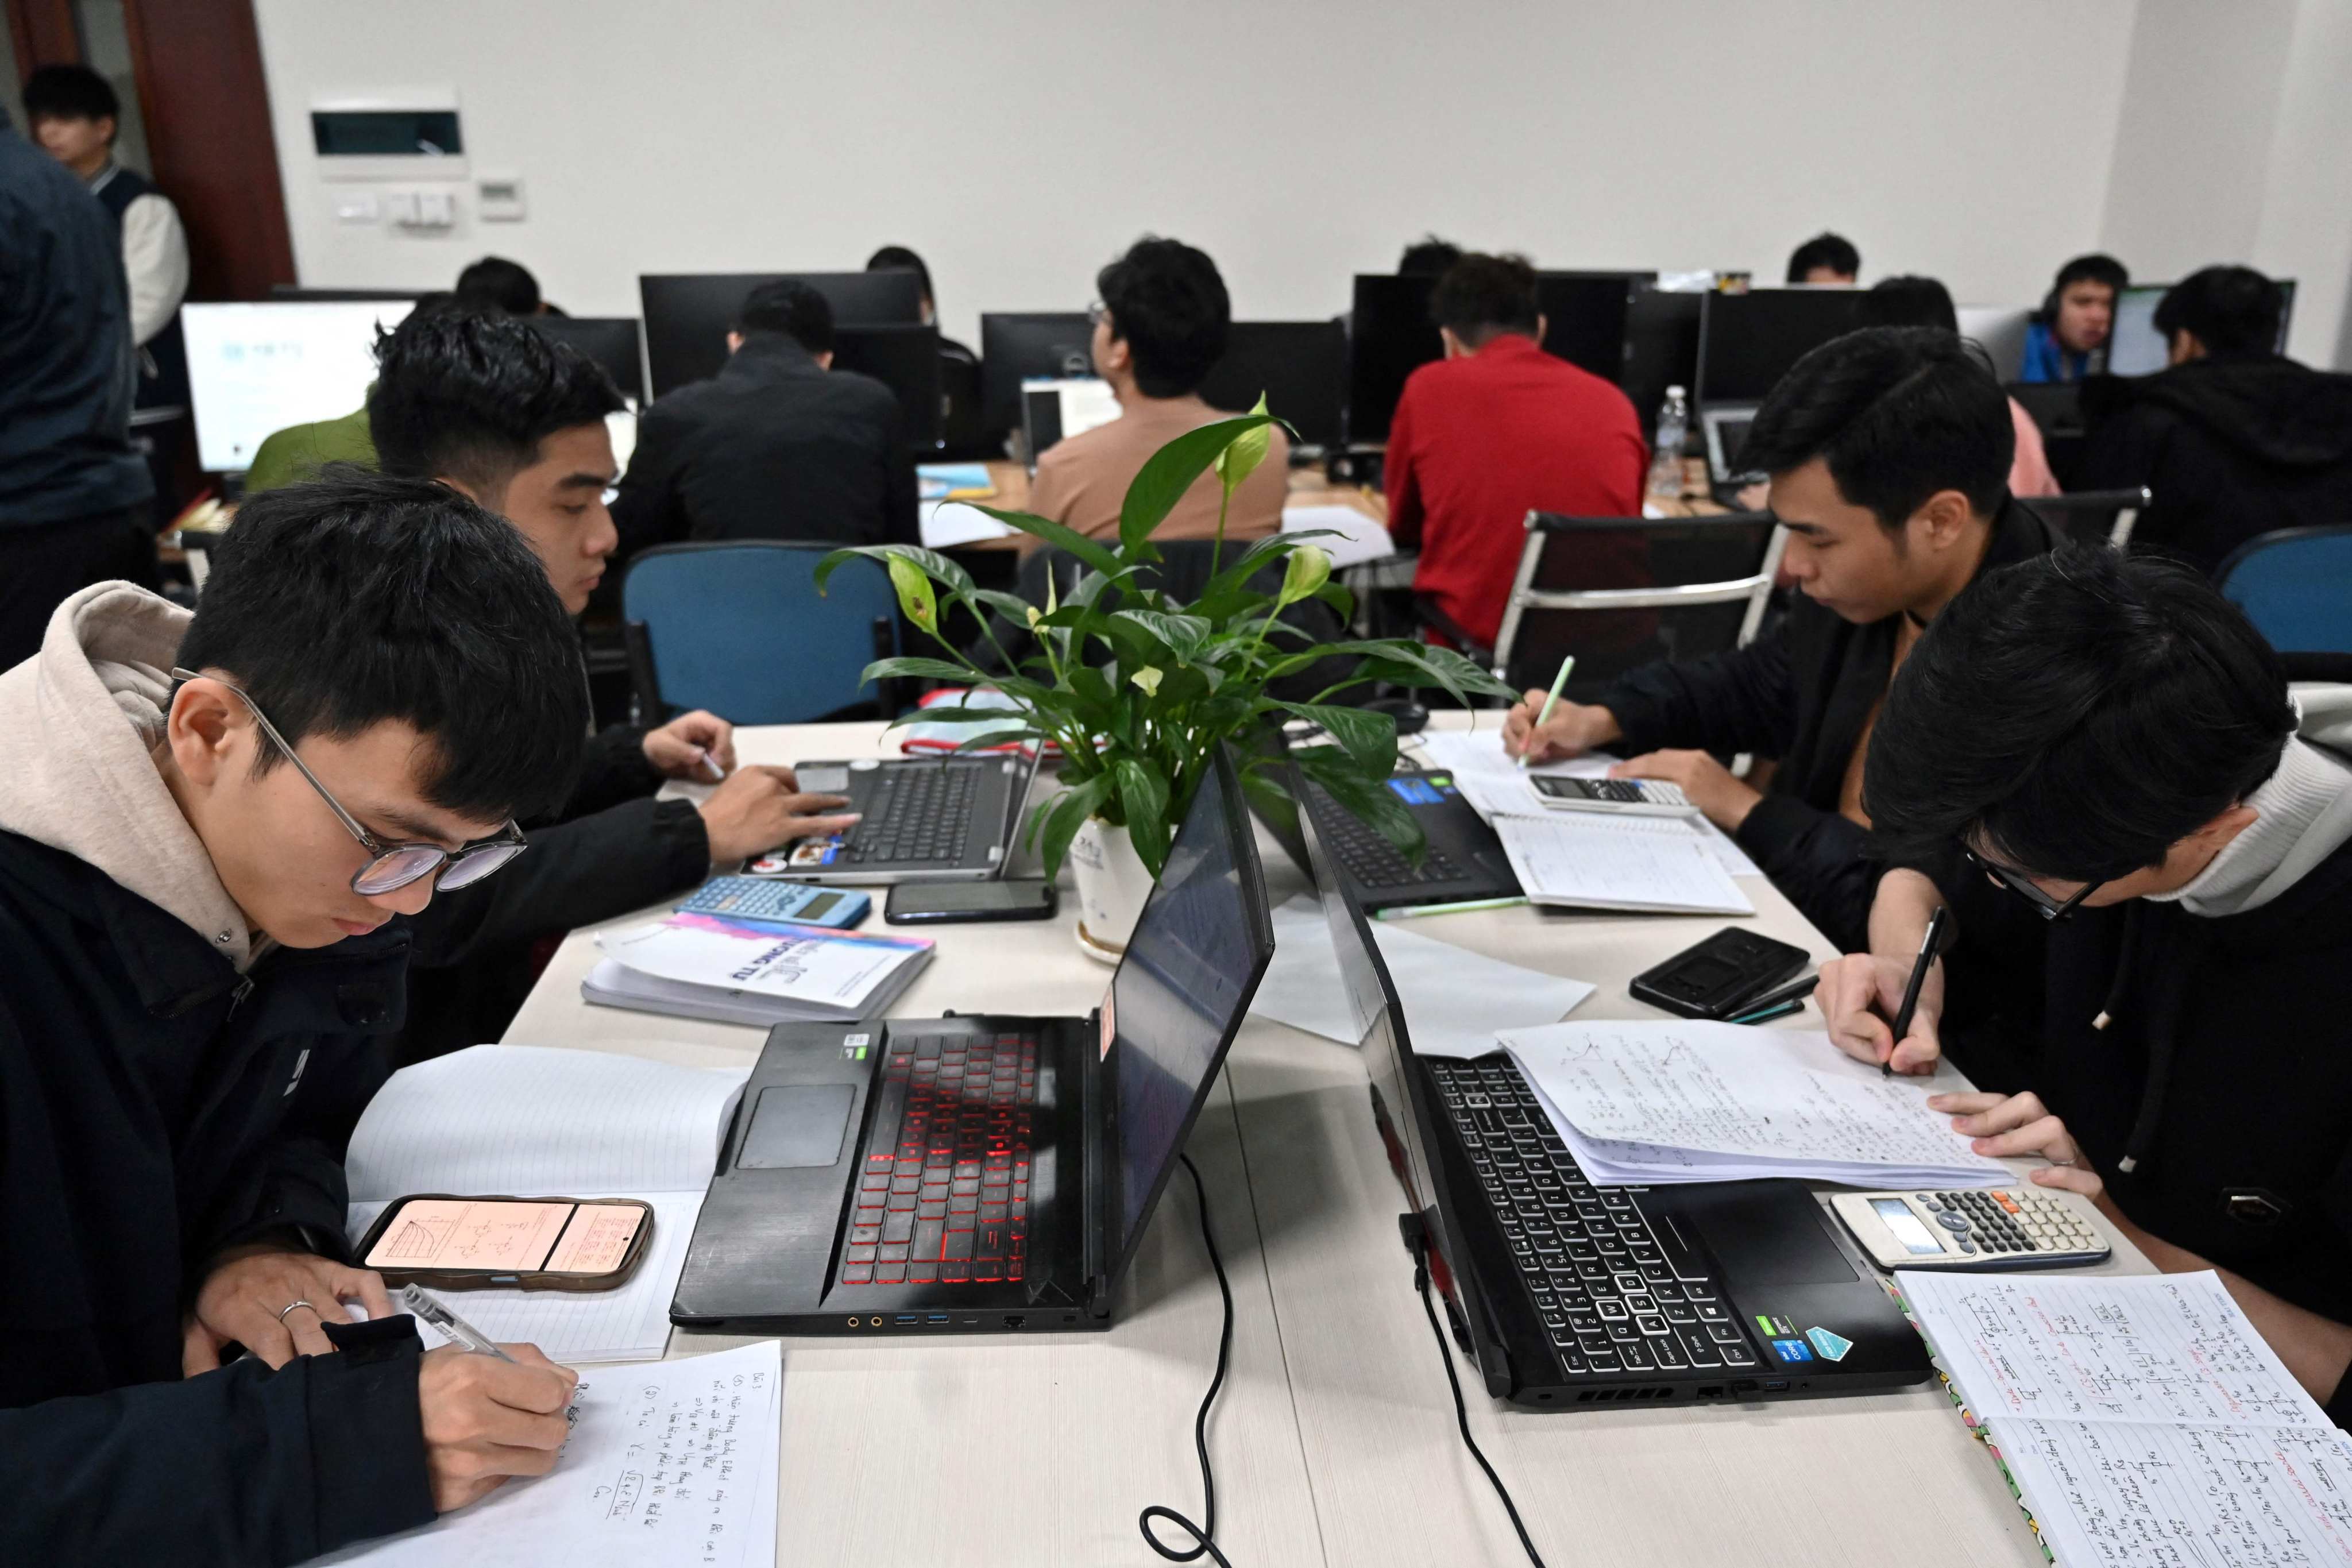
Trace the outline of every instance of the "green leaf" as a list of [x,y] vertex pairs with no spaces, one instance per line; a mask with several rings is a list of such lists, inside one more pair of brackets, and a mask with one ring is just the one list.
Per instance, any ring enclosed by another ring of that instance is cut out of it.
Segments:
[[1318,547],[1309,545],[1294,552],[1286,561],[1283,584],[1276,601],[1277,611],[1313,595],[1328,581],[1331,569],[1330,557]]
[[902,656],[870,662],[861,676],[861,684],[888,679],[912,679],[941,680],[961,685],[973,683],[990,679],[973,668],[943,659],[916,656]]
[[1140,859],[1155,879],[1162,872],[1173,828],[1170,821],[1171,793],[1168,779],[1151,763],[1136,758],[1120,758],[1114,763],[1113,770],[1129,834]]
[[1114,613],[1114,619],[1129,621],[1143,627],[1160,639],[1181,661],[1189,662],[1199,656],[1213,629],[1211,623],[1199,616],[1140,609],[1123,609]]
[[976,503],[967,503],[1006,524],[1059,548],[1101,573],[1117,574],[1122,567],[1118,556],[1097,541],[1081,534],[1061,523],[1031,514],[1015,512],[982,506]]
[[1326,704],[1276,704],[1282,710],[1322,727],[1369,778],[1382,779],[1394,770],[1397,752],[1396,723],[1392,716],[1362,709]]
[[1312,596],[1328,605],[1338,613],[1343,625],[1352,622],[1355,612],[1355,599],[1351,592],[1341,584],[1331,582],[1318,588]]
[[[1213,459],[1213,467],[1227,497],[1235,491],[1262,463],[1270,451],[1271,425],[1235,437]],[[1267,411],[1265,395],[1262,392],[1249,413],[1255,416],[1265,415]]]
[[1277,422],[1271,416],[1255,415],[1223,420],[1189,431],[1162,446],[1143,466],[1127,490],[1120,512],[1119,542],[1123,552],[1139,549],[1190,488],[1236,437]]
[[1378,832],[1416,866],[1426,851],[1426,840],[1417,819],[1386,784],[1385,776],[1368,777],[1347,753],[1333,746],[1314,746],[1293,752],[1292,758],[1305,773],[1323,786],[1344,809]]
[[844,562],[853,557],[864,557],[885,563],[902,559],[913,563],[960,598],[969,599],[975,591],[971,577],[961,565],[943,554],[917,545],[895,544],[854,547],[835,551],[819,563],[814,575],[814,584],[822,595],[833,573]]
[[1042,843],[1040,850],[1044,871],[1048,881],[1057,875],[1077,829],[1110,795],[1114,784],[1108,774],[1098,774],[1069,789],[1058,799],[1041,805],[1031,825],[1031,837],[1035,838],[1042,822]]
[[902,610],[913,624],[927,631],[936,631],[938,616],[936,598],[930,578],[919,565],[901,555],[893,555],[887,559],[887,570]]

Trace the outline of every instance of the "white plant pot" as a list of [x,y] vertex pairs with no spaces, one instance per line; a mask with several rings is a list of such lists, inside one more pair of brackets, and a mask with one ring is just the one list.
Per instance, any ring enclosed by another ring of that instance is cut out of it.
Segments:
[[1081,950],[1103,963],[1117,963],[1132,933],[1155,881],[1135,851],[1126,826],[1108,825],[1091,816],[1076,830],[1069,852],[1081,909],[1076,938]]

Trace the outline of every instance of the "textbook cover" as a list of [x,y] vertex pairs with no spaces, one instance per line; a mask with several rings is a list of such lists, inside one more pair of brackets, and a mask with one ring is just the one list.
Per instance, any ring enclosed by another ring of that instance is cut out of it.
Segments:
[[[617,978],[602,963],[593,979],[599,990],[634,996],[640,1002],[733,999],[760,1012],[778,1016],[856,1018],[878,1011],[898,994],[929,959],[936,945],[929,939],[780,923],[751,926],[705,914],[678,912],[658,921],[601,934],[596,940],[608,963],[626,973]],[[627,985],[629,976],[666,984]]]

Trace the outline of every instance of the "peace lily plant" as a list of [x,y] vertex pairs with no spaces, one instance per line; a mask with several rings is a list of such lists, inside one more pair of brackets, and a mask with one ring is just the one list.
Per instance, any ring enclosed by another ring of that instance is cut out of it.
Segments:
[[[1322,600],[1348,623],[1354,609],[1314,531],[1258,539],[1225,563],[1224,529],[1234,493],[1268,455],[1274,418],[1261,400],[1253,413],[1200,427],[1169,442],[1143,466],[1124,497],[1117,542],[1092,539],[1044,517],[982,507],[991,516],[1078,560],[1087,570],[1069,595],[1035,606],[1011,594],[982,589],[947,556],[916,546],[891,544],[835,551],[817,568],[818,589],[845,560],[863,554],[885,564],[907,618],[938,643],[947,657],[894,657],[867,665],[863,679],[914,678],[996,688],[1013,708],[929,707],[920,718],[983,721],[990,727],[965,745],[998,745],[1013,737],[1058,746],[1064,791],[1034,808],[1027,830],[1053,877],[1088,819],[1123,834],[1150,879],[1160,874],[1174,833],[1220,742],[1235,740],[1244,790],[1263,805],[1289,801],[1279,759],[1247,744],[1266,728],[1302,720],[1328,739],[1288,752],[1288,761],[1389,841],[1417,860],[1425,847],[1417,822],[1384,784],[1394,767],[1398,740],[1392,717],[1332,700],[1371,681],[1512,700],[1517,694],[1458,653],[1402,638],[1321,642],[1279,617],[1302,600]],[[1193,602],[1180,605],[1158,586],[1153,531],[1203,471],[1213,468],[1223,489],[1209,581]],[[983,668],[941,636],[941,594],[977,619],[1000,668]],[[1268,688],[1330,658],[1345,668],[1303,701],[1276,698]],[[990,627],[990,612],[1031,629],[1033,647],[1016,659]],[[1281,583],[1271,594],[1251,584],[1279,563]]]

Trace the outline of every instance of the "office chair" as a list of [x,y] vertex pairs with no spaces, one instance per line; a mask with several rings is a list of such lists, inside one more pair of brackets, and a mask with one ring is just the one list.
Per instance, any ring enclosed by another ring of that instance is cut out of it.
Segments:
[[704,708],[738,725],[814,721],[864,708],[891,718],[898,710],[896,682],[882,689],[860,681],[866,663],[898,652],[898,604],[885,570],[871,560],[847,563],[832,576],[822,597],[813,584],[814,566],[836,546],[828,543],[748,541],[667,544],[647,549],[629,563],[621,597],[641,721],[656,724],[676,711]]
[[[1761,625],[1786,537],[1768,513],[1741,513],[1703,518],[1573,518],[1530,510],[1522,556],[1495,647],[1486,651],[1457,640],[1456,644],[1519,689],[1549,688],[1564,654],[1578,659],[1564,698],[1591,701],[1619,675],[1658,659],[1692,659],[1746,645]],[[1442,619],[1423,609],[1433,626]]]
[[2284,530],[2263,534],[2242,545],[2222,563],[2215,574],[2221,592],[2245,612],[2257,629],[2282,654],[2352,654],[2352,524]]
[[2120,550],[2126,546],[2139,514],[2151,502],[2151,491],[2146,487],[2019,499],[2021,504],[2040,516],[2062,539],[2086,543],[2105,543]]

